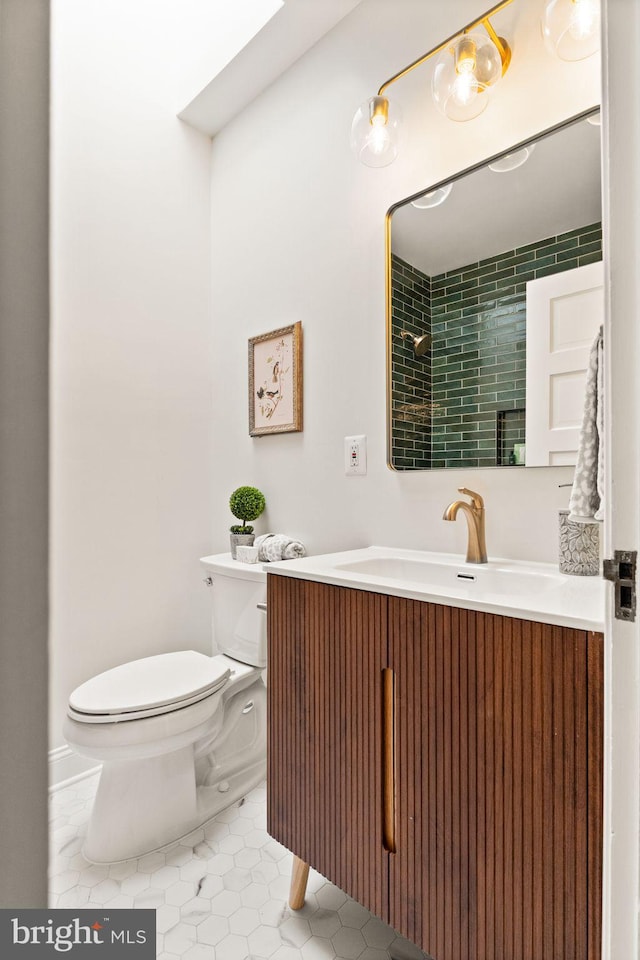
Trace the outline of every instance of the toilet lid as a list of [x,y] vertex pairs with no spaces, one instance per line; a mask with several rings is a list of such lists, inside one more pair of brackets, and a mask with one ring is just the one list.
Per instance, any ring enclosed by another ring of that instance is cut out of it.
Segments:
[[101,673],[75,689],[69,698],[69,713],[73,718],[92,722],[109,721],[120,715],[123,719],[132,719],[159,714],[182,707],[211,695],[225,684],[231,672],[225,661],[215,657],[209,657],[194,651],[181,651],[163,654],[126,663]]

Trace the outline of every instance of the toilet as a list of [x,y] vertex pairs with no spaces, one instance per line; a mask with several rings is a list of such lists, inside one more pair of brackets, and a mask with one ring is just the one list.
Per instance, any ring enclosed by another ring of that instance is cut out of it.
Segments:
[[261,565],[240,563],[226,554],[201,559],[212,595],[213,656],[186,649],[125,663],[92,678],[75,689],[70,696],[63,732],[68,745],[81,755],[103,764],[82,854],[93,863],[111,863],[140,857],[182,837],[240,798],[264,779],[266,772],[266,575]]

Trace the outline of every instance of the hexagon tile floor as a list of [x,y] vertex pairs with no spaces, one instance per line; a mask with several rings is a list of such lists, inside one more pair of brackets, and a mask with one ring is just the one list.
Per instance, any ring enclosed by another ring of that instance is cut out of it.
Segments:
[[287,906],[292,855],[266,833],[265,786],[260,786],[200,829],[165,850],[136,860],[110,866],[89,865],[80,852],[97,782],[97,774],[52,793],[50,803],[50,907],[86,907],[95,906],[157,908],[157,960],[335,960],[428,960],[424,954],[314,871],[310,872],[306,906],[293,913]]

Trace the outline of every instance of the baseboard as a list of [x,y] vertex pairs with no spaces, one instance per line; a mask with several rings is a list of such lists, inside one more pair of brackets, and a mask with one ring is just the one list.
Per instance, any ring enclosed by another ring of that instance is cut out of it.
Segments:
[[67,746],[62,746],[49,751],[49,791],[53,792],[92,775],[96,773],[101,769],[101,765],[96,765],[94,761],[81,757]]

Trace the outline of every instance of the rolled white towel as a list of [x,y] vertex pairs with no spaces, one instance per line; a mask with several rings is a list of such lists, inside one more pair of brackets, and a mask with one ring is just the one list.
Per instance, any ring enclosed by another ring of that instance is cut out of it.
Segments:
[[267,562],[291,559],[306,556],[306,550],[301,541],[293,539],[287,535],[279,534],[265,534],[256,538],[254,542],[254,546],[258,547],[258,560],[262,562]]

